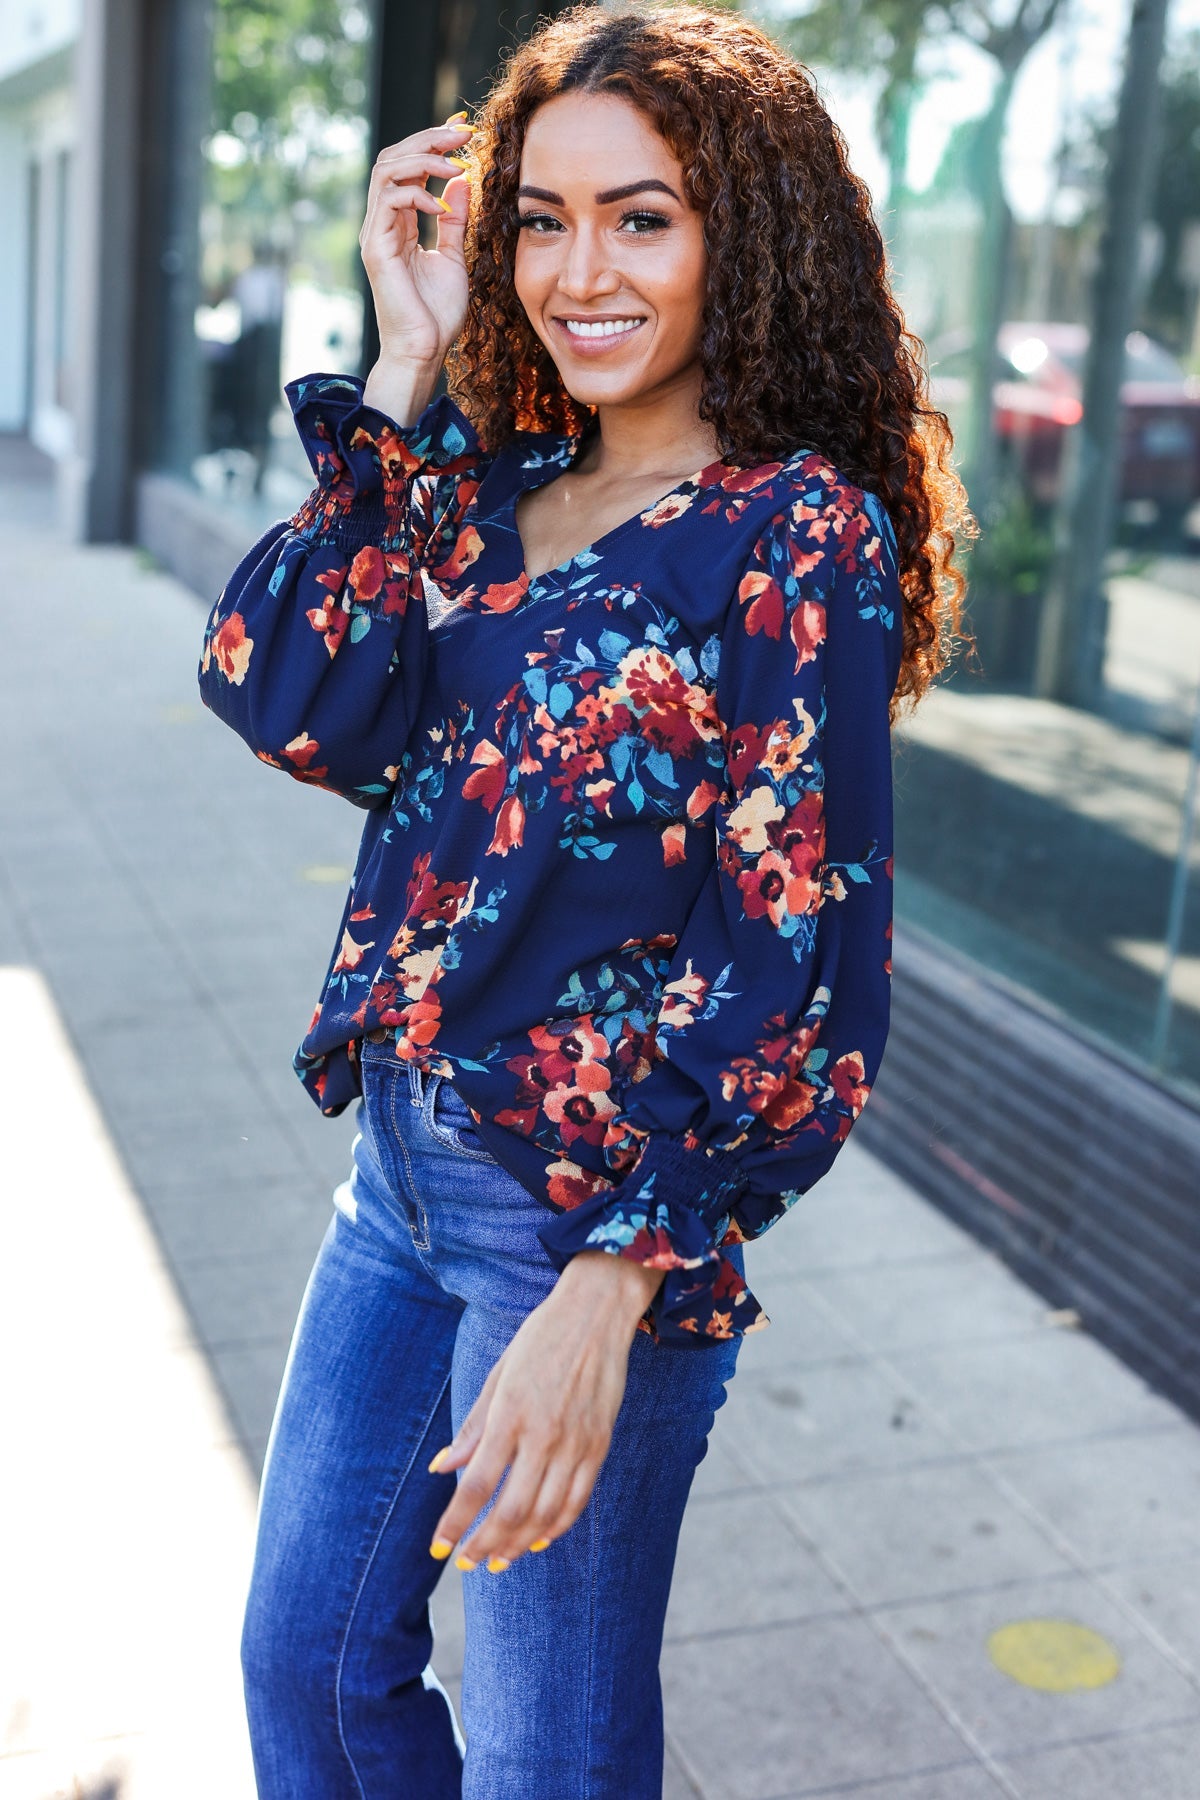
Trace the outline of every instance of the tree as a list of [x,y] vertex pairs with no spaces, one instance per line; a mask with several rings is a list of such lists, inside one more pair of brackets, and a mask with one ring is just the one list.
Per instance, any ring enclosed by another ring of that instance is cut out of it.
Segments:
[[1187,35],[1164,72],[1157,111],[1161,150],[1151,190],[1148,215],[1159,230],[1161,251],[1137,324],[1184,355],[1192,348],[1197,281],[1180,267],[1186,231],[1200,222],[1200,30]]
[[882,70],[883,83],[875,105],[875,132],[888,166],[888,189],[879,206],[881,211],[898,205],[905,191],[911,109],[917,88],[916,66],[919,48],[931,21],[945,14],[944,0],[815,0],[814,6],[779,29],[782,41],[805,61],[852,70]]
[[1003,188],[1001,155],[1005,125],[1016,78],[1029,53],[1053,26],[1065,0],[819,0],[784,26],[784,40],[797,54],[852,69],[879,67],[885,74],[877,112],[877,129],[889,163],[889,202],[902,193],[907,152],[907,128],[921,46],[939,34],[968,42],[995,62],[998,75],[987,112],[975,124],[967,144],[965,178],[980,208],[981,238],[975,268],[970,396],[959,437],[960,456],[975,512],[986,521],[993,483],[995,451],[992,420],[995,344],[1005,312],[1012,223]]
[[1083,417],[1071,434],[1057,529],[1058,554],[1043,621],[1037,678],[1038,692],[1081,707],[1094,706],[1101,687],[1107,611],[1103,580],[1116,509],[1121,448],[1119,421],[1126,337],[1134,321],[1139,273],[1138,244],[1154,177],[1158,135],[1155,125],[1168,0],[1133,0],[1119,106],[1107,168],[1103,232],[1094,282],[1090,340],[1083,380]]

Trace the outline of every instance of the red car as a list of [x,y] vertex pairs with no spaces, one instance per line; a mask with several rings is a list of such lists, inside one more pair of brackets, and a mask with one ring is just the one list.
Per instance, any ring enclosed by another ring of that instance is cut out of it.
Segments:
[[[1121,418],[1122,448],[1120,497],[1128,514],[1137,517],[1153,502],[1155,521],[1170,533],[1180,534],[1200,493],[1200,379],[1187,375],[1169,351],[1138,331],[1127,336]],[[995,432],[1037,503],[1052,507],[1058,499],[1066,432],[1082,418],[1081,392],[1089,329],[1081,324],[1009,322],[1001,327],[993,399]],[[967,399],[970,345],[965,333],[955,334],[930,347],[931,384],[935,402],[954,419]]]

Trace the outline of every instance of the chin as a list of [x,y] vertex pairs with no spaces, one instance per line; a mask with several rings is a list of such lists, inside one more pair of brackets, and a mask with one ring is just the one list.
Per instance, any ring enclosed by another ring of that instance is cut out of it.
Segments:
[[636,399],[652,387],[654,383],[637,377],[600,379],[588,379],[586,371],[576,374],[559,368],[560,377],[568,394],[577,404],[590,406],[623,404]]

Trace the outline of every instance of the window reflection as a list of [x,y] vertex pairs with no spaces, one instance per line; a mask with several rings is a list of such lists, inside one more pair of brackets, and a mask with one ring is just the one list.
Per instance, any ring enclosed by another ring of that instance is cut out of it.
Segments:
[[200,216],[201,296],[195,315],[196,348],[202,364],[205,431],[191,474],[203,490],[264,520],[296,504],[310,485],[282,394],[283,383],[312,369],[353,370],[358,366],[363,325],[357,247],[368,161],[366,100],[371,50],[370,18],[365,7],[350,0],[270,0],[255,8],[222,0],[215,7],[211,129],[204,143],[204,197]]

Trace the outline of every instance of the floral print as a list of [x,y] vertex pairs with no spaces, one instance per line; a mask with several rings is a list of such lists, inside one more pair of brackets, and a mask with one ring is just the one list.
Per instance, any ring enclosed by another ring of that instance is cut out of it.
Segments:
[[826,1173],[872,1090],[889,1030],[893,791],[888,707],[901,664],[895,533],[881,503],[810,449],[756,467],[716,462],[544,575],[528,577],[515,516],[518,497],[574,464],[587,438],[522,432],[491,455],[446,395],[406,429],[364,403],[360,380],[314,374],[286,389],[318,485],[293,517],[270,528],[234,571],[208,621],[200,670],[202,698],[267,762],[364,808],[363,838],[325,982],[295,1067],[322,1111],[336,1116],[361,1092],[358,1049],[365,1032],[386,1028],[400,1057],[453,1080],[493,1155],[548,1204],[543,1241],[559,1267],[585,1247],[633,1258],[665,1271],[643,1327],[664,1343],[699,1344],[757,1328],[766,1317],[721,1247],[760,1236]]

